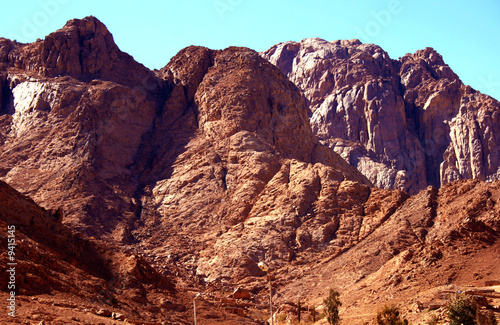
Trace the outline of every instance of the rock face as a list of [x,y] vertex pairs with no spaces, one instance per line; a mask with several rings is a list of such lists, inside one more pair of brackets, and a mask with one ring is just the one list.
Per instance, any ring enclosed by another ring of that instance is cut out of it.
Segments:
[[[439,190],[431,186],[398,205],[398,209],[363,240],[350,250],[334,259],[326,260],[304,276],[301,281],[307,288],[314,288],[315,284],[324,287],[335,286],[343,293],[341,299],[348,306],[344,315],[363,314],[369,312],[373,313],[388,301],[399,302],[405,300],[414,302],[427,299],[425,291],[430,288],[442,286],[448,290],[453,290],[455,284],[470,284],[483,285],[482,278],[497,277],[500,273],[500,266],[490,259],[500,251],[498,237],[500,224],[498,199],[500,194],[500,182],[486,183],[475,180],[462,180],[445,185]],[[289,284],[287,296],[293,296],[299,289]],[[359,307],[360,301],[374,301],[372,306]],[[325,288],[323,296],[328,294]]]
[[[88,234],[123,243],[148,243],[150,249],[161,247],[173,232],[187,236],[192,241],[194,232],[200,236],[195,243],[203,243],[203,236],[225,233],[233,226],[238,227],[251,218],[264,215],[288,219],[297,227],[307,220],[318,218],[319,225],[327,225],[323,241],[332,237],[337,221],[321,211],[312,212],[316,203],[332,207],[332,202],[318,203],[325,200],[325,191],[335,193],[344,181],[369,192],[369,181],[328,148],[318,143],[310,128],[306,106],[299,91],[278,69],[249,49],[237,48],[215,51],[200,47],[190,47],[183,50],[163,69],[154,74],[117,49],[108,31],[96,18],[90,18],[70,21],[64,28],[33,44],[23,45],[7,41],[4,70],[7,105],[2,116],[2,152],[0,156],[1,175],[4,180],[45,207],[64,211],[64,223]],[[261,274],[255,263],[262,259],[272,261],[276,256],[265,252],[278,247],[279,264],[289,259],[292,249],[287,238],[276,240],[269,235],[270,244],[242,248],[234,258],[206,261],[211,265],[240,263],[241,276]],[[173,239],[172,250],[191,250],[196,261],[198,246]],[[198,272],[220,278],[222,273],[204,271],[202,266]]]
[[45,77],[70,76],[81,80],[90,81],[94,79],[109,80],[121,83],[139,85],[152,73],[137,62],[129,55],[119,50],[115,43],[111,34],[98,19],[86,18],[82,20],[75,19],[68,22],[63,28],[32,44],[24,45],[4,39],[0,39],[0,62],[19,69]]
[[[177,294],[170,279],[150,266],[143,257],[128,254],[112,244],[99,241],[76,233],[61,223],[61,211],[50,212],[44,209],[0,180],[0,227],[5,230],[0,233],[0,239],[5,243],[10,242],[9,251],[14,254],[7,254],[7,247],[0,257],[1,262],[0,271],[6,273],[14,264],[15,273],[13,282],[9,277],[0,278],[0,284],[6,292],[16,291],[17,303],[16,318],[27,319],[36,315],[36,307],[30,306],[37,300],[36,295],[47,295],[51,298],[40,298],[40,302],[51,317],[43,319],[58,324],[70,323],[78,313],[83,318],[90,318],[89,303],[93,304],[93,308],[111,307],[124,312],[129,320],[158,321],[159,317],[172,323],[181,319],[185,294]],[[4,323],[11,322],[12,317],[3,314],[0,319]],[[162,303],[156,298],[157,294],[169,300],[169,304]],[[31,298],[19,303],[21,296],[27,296]],[[66,307],[66,311],[58,309],[50,306]],[[15,283],[15,288],[11,287],[7,290],[9,284]],[[145,304],[152,307],[148,310],[144,309]],[[61,293],[65,294],[63,298],[57,296]],[[123,304],[128,306],[123,311]],[[14,230],[7,231],[7,227]],[[98,319],[91,322],[97,323]]]
[[[270,233],[264,234],[259,231],[260,242],[248,242],[234,250],[224,244],[234,229],[242,228],[254,218],[292,225],[293,230],[310,218],[321,218],[313,210],[316,203],[322,200],[321,191],[335,191],[341,182],[348,181],[367,189],[369,182],[331,150],[319,144],[312,134],[308,121],[306,106],[297,89],[279,71],[253,51],[242,48],[229,48],[223,51],[213,51],[198,47],[191,47],[181,51],[160,73],[174,84],[171,96],[165,103],[165,118],[158,121],[163,124],[153,132],[151,143],[173,143],[156,153],[151,172],[147,172],[151,186],[142,198],[142,219],[146,225],[158,225],[165,230],[151,234],[151,242],[172,240],[164,235],[173,231],[190,235],[190,254],[194,254],[193,271],[211,281],[224,278],[240,278],[262,274],[256,263],[263,260],[281,265],[293,256],[293,245],[289,241],[294,235],[293,231],[284,237]],[[193,238],[193,234],[218,248],[216,254],[210,249],[200,253],[199,242]],[[318,222],[323,225],[333,221],[330,216],[324,216]],[[170,247],[178,247],[181,243],[173,239]]]
[[378,187],[400,189],[413,194],[430,185],[438,187],[454,180],[465,179],[495,180],[499,178],[500,162],[496,145],[500,139],[498,119],[500,104],[492,98],[477,92],[462,83],[458,77],[444,62],[441,56],[430,48],[407,55],[397,61],[390,59],[388,54],[379,47],[372,44],[361,44],[358,40],[329,42],[319,39],[306,39],[299,43],[291,42],[277,44],[261,55],[278,67],[293,82],[301,89],[309,104],[311,124],[314,132],[321,140],[359,170]]
[[[462,238],[470,254],[497,250],[499,182],[461,181],[438,190],[430,186],[413,197],[393,186],[413,192],[432,182],[431,157],[445,157],[442,175],[448,182],[469,173],[471,177],[491,179],[498,119],[492,110],[498,103],[491,99],[487,107],[477,104],[485,97],[462,85],[434,52],[427,50],[398,63],[376,46],[349,42],[328,43],[315,40],[276,47],[272,57],[279,69],[252,49],[233,47],[219,51],[193,46],[181,50],[161,71],[150,71],[119,50],[105,26],[93,17],[70,21],[64,28],[33,44],[21,44],[0,38],[0,179],[0,206],[0,225],[19,224],[23,265],[27,267],[25,283],[32,281],[22,294],[42,294],[48,290],[67,292],[88,302],[97,294],[103,297],[95,310],[107,310],[106,315],[133,315],[142,323],[159,322],[162,314],[167,323],[189,323],[195,291],[212,293],[199,298],[202,319],[214,324],[250,324],[264,321],[261,310],[268,298],[265,274],[257,265],[264,260],[276,276],[275,291],[279,304],[304,291],[312,302],[329,287],[342,287],[347,294],[365,294],[367,306],[378,300],[368,294],[372,287],[388,296],[401,290],[397,266],[404,265],[416,277],[415,285],[443,284],[443,279],[426,278],[419,265],[438,256],[458,256],[440,246],[448,237],[455,246]],[[217,296],[239,287],[251,295],[258,307],[252,308],[252,303]],[[450,142],[431,152],[425,139],[444,141]],[[311,85],[290,82],[280,69],[300,80],[309,80]],[[495,272],[494,259],[485,260],[484,273]],[[377,188],[351,164],[367,172],[369,179],[385,188]],[[321,61],[327,66],[336,61],[335,70],[316,68]],[[313,131],[349,161],[318,140]],[[398,78],[398,71],[411,71],[410,77]],[[121,306],[126,310],[112,311],[104,305]],[[446,111],[449,105],[460,105],[453,114]],[[308,76],[312,73],[322,80],[321,86]],[[387,270],[393,276],[389,282],[381,270]],[[443,274],[452,277],[453,266]],[[145,314],[138,306],[150,306]],[[465,157],[475,157],[473,166]]]
[[[128,55],[118,50],[105,26],[93,17],[69,22],[64,28],[35,43],[24,45],[2,39],[3,75],[3,92],[0,142],[2,146],[0,173],[3,179],[47,208],[62,208],[76,227],[83,229],[88,225],[102,225],[108,231],[123,223],[134,215],[136,208],[134,178],[130,167],[133,163],[144,134],[151,128],[157,112],[158,98],[162,97],[163,82],[150,71],[136,62]],[[99,227],[85,230],[90,234],[101,234]]]

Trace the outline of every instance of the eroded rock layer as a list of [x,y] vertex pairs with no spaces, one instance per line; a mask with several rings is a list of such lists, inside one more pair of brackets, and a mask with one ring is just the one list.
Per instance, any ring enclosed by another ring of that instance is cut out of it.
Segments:
[[[304,101],[299,91],[280,71],[253,51],[245,48],[229,48],[223,51],[214,51],[200,47],[190,47],[183,50],[163,69],[154,74],[117,49],[106,27],[96,19],[72,20],[62,29],[36,43],[24,45],[6,40],[4,71],[8,113],[2,115],[2,151],[0,155],[1,175],[4,180],[47,208],[64,210],[64,222],[90,235],[102,236],[121,243],[146,242],[150,248],[157,248],[171,232],[203,235],[221,233],[254,217],[277,214],[300,225],[304,216],[321,219],[320,224],[335,224],[330,215],[320,217],[313,213],[313,205],[324,200],[321,193],[346,181],[368,188],[369,182],[331,150],[320,144],[312,134]],[[274,256],[264,256],[269,245],[261,245],[251,252],[240,253],[252,263],[241,266],[243,274],[260,274],[255,264],[261,259],[272,260]],[[281,261],[289,259],[289,253],[279,253]],[[330,237],[335,227],[329,226],[325,239]],[[286,237],[286,243],[274,243],[290,250]],[[210,260],[209,264],[234,262]],[[273,182],[278,182],[281,189],[274,188]]]
[[289,42],[277,44],[261,55],[281,69],[301,90],[308,101],[314,133],[377,186],[383,188],[401,189],[413,194],[430,185],[438,187],[455,180],[464,179],[494,180],[499,178],[500,165],[498,145],[500,140],[499,119],[500,105],[498,101],[463,84],[438,53],[430,48],[406,55],[398,60],[393,60],[379,46],[361,43],[357,40],[328,42],[320,39],[307,39],[300,42]]
[[[351,41],[328,43],[317,39],[277,45],[265,55],[275,66],[251,49],[234,47],[219,51],[193,46],[181,50],[161,71],[150,71],[119,50],[107,28],[93,16],[71,22],[45,39],[28,45],[0,38],[0,179],[0,207],[0,226],[12,224],[19,226],[19,264],[24,269],[19,294],[24,297],[25,315],[59,325],[74,321],[77,314],[83,322],[109,324],[122,318],[108,310],[114,307],[141,323],[192,324],[192,302],[198,296],[200,317],[208,324],[250,324],[266,322],[268,292],[266,278],[257,263],[266,262],[276,277],[274,299],[280,307],[300,297],[309,307],[319,306],[329,287],[339,289],[348,303],[342,312],[367,314],[376,305],[398,298],[407,305],[418,291],[470,278],[463,270],[476,264],[473,280],[492,279],[500,273],[495,259],[498,249],[500,183],[475,180],[453,182],[439,189],[431,186],[463,178],[494,180],[497,170],[498,102],[462,85],[436,52],[427,49],[394,62],[377,46]],[[51,305],[47,318],[36,314],[40,306]],[[67,299],[86,308],[66,310]],[[24,295],[53,295],[36,302]],[[228,291],[244,293],[245,303]]]

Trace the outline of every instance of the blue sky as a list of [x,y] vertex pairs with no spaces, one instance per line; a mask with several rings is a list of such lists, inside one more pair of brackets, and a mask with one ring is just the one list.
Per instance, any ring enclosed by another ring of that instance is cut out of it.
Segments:
[[119,47],[149,68],[160,68],[167,64],[170,58],[183,48],[190,45],[201,45],[218,50],[232,45],[246,46],[262,52],[278,42],[315,37],[331,40],[359,38],[362,42],[379,44],[393,59],[426,47],[432,47],[442,54],[446,63],[460,76],[463,82],[500,100],[500,0],[479,0],[474,2],[462,0],[313,0],[306,1],[290,0],[193,0],[133,1],[129,0],[113,1],[99,0],[21,0],[23,1],[3,1],[0,17],[0,36],[25,42],[31,42],[61,28],[67,20],[93,15],[107,25]]

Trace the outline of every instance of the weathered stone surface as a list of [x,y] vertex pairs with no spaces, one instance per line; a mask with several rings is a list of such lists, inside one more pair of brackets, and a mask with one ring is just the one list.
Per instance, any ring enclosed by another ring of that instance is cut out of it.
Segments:
[[[51,209],[62,207],[67,217],[65,221],[92,234],[104,233],[97,227],[86,226],[101,224],[107,232],[116,228],[116,235],[123,233],[123,225],[133,218],[138,208],[132,167],[141,146],[142,138],[152,127],[163,88],[167,86],[150,71],[119,50],[112,41],[112,37],[103,24],[92,16],[81,20],[70,21],[63,29],[49,35],[45,40],[30,44],[13,43],[1,47],[2,55],[8,62],[2,73],[6,75],[3,92],[0,140],[2,147],[0,162],[0,176],[17,189],[30,196],[43,206]],[[56,57],[55,62],[48,58]]]
[[3,102],[4,94],[3,95],[5,85],[6,83],[5,77],[4,75],[0,75],[0,111],[3,116],[4,112],[4,106]]
[[468,178],[487,180],[497,179],[500,165],[498,150],[494,150],[500,138],[497,121],[500,104],[490,97],[479,93],[464,85],[436,51],[430,48],[393,60],[378,46],[371,44],[361,44],[358,40],[326,42],[320,39],[306,39],[299,43],[291,42],[277,44],[261,55],[281,69],[284,74],[301,89],[309,104],[311,124],[316,135],[362,173],[378,187],[400,189],[415,193],[429,185],[440,186],[454,180]]
[[500,130],[500,105],[496,100],[474,92],[470,92],[461,98],[461,105],[458,112],[448,123],[450,138],[450,142],[443,155],[444,159],[440,166],[440,175],[442,184],[460,179],[467,178],[478,179],[488,181],[496,180],[500,178],[500,168],[498,164],[500,160],[500,152],[498,149],[500,138],[499,134]]
[[[263,219],[264,215],[285,214],[287,218],[296,219],[296,209],[303,215],[318,198],[318,183],[308,179],[311,173],[321,175],[327,182],[349,180],[365,184],[370,183],[329,149],[317,143],[310,129],[305,105],[297,89],[275,68],[253,51],[241,48],[232,48],[216,52],[197,47],[191,47],[180,52],[162,72],[164,77],[176,76],[172,81],[175,85],[171,98],[177,98],[171,107],[168,99],[165,109],[174,108],[173,116],[180,116],[185,122],[173,125],[172,130],[175,134],[188,126],[192,135],[185,145],[185,149],[177,155],[167,154],[161,158],[157,156],[156,166],[169,166],[168,175],[164,171],[151,173],[156,178],[151,195],[143,197],[143,219],[148,224],[160,224],[167,229],[188,229],[201,235],[206,231],[224,234],[216,242],[217,255],[211,251],[201,257],[196,253],[196,262],[193,266],[198,274],[211,279],[236,278],[263,274],[256,265],[261,259],[271,261],[277,257],[281,263],[293,255],[289,244],[278,241],[273,244],[265,244],[266,240],[274,242],[274,233],[263,234],[259,231],[254,235],[263,236],[261,244],[242,245],[232,251],[225,243],[225,239],[233,236],[231,229],[238,229],[254,218]],[[175,94],[177,85],[182,85],[187,90],[179,95]],[[206,72],[202,79],[199,72],[193,71],[194,67]],[[208,69],[204,64],[191,64],[210,60]],[[198,113],[194,119],[184,117]],[[268,250],[275,250],[277,255],[269,254]],[[152,136],[162,138],[163,134],[159,133]],[[301,167],[291,170],[290,165]],[[154,234],[155,239],[164,235]],[[157,214],[149,213],[156,208]],[[184,56],[183,65],[178,65]],[[178,109],[186,104],[187,109]],[[189,96],[194,94],[191,104]]]
[[54,214],[39,207],[35,202],[19,193],[5,183],[0,180],[0,216],[8,225],[13,226],[26,232],[47,231],[54,230],[61,221]]
[[97,315],[104,317],[110,317],[112,316],[112,312],[110,310],[106,309],[100,309],[96,312],[96,316]]
[[[370,300],[379,306],[389,301],[396,302],[405,299],[408,303],[413,302],[429,288],[459,283],[483,285],[483,281],[474,280],[473,274],[497,274],[500,270],[491,259],[498,251],[499,207],[496,203],[500,193],[500,182],[487,183],[474,180],[463,180],[445,185],[440,190],[430,187],[399,203],[388,195],[394,191],[382,190],[373,193],[365,206],[365,212],[376,211],[382,212],[379,207],[397,206],[396,210],[388,215],[377,227],[350,249],[334,258],[328,257],[320,260],[316,267],[305,264],[306,269],[303,273],[295,269],[302,266],[298,263],[284,269],[276,276],[286,283],[282,289],[287,297],[297,295],[306,296],[318,291],[315,287],[323,287],[322,296],[326,296],[330,287],[337,287],[342,293],[341,300],[348,305],[344,315],[361,314],[360,310],[375,310],[374,306],[360,308],[355,305]],[[301,275],[300,286],[291,279]],[[356,227],[349,231],[356,238]],[[373,218],[364,218],[363,222]],[[321,302],[312,298],[317,303]]]
[[251,299],[251,295],[249,290],[238,287],[232,294],[232,298],[237,299],[242,299],[249,300]]
[[[235,278],[262,274],[256,264],[262,259],[270,261],[276,258],[266,250],[277,249],[278,265],[291,258],[294,249],[286,242],[276,242],[277,248],[266,244],[253,247],[241,246],[234,257],[220,255],[221,260],[200,258],[204,235],[216,240],[215,233],[228,231],[259,215],[278,213],[278,208],[294,220],[313,210],[313,205],[322,200],[320,192],[343,182],[352,182],[352,188],[362,187],[367,197],[369,181],[313,136],[309,122],[305,103],[299,91],[279,70],[252,50],[233,47],[219,52],[200,47],[190,47],[183,50],[155,76],[136,62],[119,71],[130,59],[115,46],[107,29],[93,17],[69,22],[65,27],[39,42],[25,45],[16,44],[8,55],[10,65],[6,71],[12,81],[9,86],[13,99],[13,114],[2,120],[6,133],[0,156],[1,175],[3,179],[47,208],[62,208],[65,216],[63,222],[85,233],[121,243],[147,243],[147,248],[153,250],[170,243],[172,253],[182,252],[192,257],[192,270],[215,264],[222,268],[237,263],[231,270]],[[338,222],[325,214],[317,221],[322,230],[311,235],[311,245],[323,244],[332,238]],[[150,76],[148,83],[136,86],[141,75]],[[57,54],[62,63],[54,66],[49,58]],[[214,278],[223,278],[227,274],[215,272]],[[263,242],[276,240],[269,233]],[[77,59],[81,62],[80,68],[71,61]],[[184,235],[190,244],[180,240]],[[263,198],[263,190],[271,191]],[[214,273],[215,265],[206,275]],[[88,49],[96,48],[92,55]],[[193,238],[196,232],[201,238]]]
[[[14,112],[12,116],[3,120],[5,129],[9,130],[5,137],[0,160],[3,179],[15,187],[32,196],[34,200],[49,208],[62,207],[70,217],[69,221],[74,217],[74,221],[91,218],[98,218],[80,225],[96,223],[101,215],[100,221],[111,226],[106,219],[106,215],[123,213],[133,210],[133,197],[135,189],[131,183],[130,168],[139,149],[142,137],[151,127],[155,114],[155,104],[141,96],[140,90],[104,81],[97,81],[88,85],[72,79],[45,81],[29,78],[12,88]],[[116,189],[116,182],[121,183],[120,189]]]
[[[439,188],[427,187],[412,197],[393,186],[413,192],[437,176],[449,181],[467,175],[491,175],[496,153],[492,134],[497,134],[496,102],[460,84],[434,51],[425,50],[398,62],[390,60],[380,48],[355,41],[327,42],[312,40],[276,47],[276,64],[289,74],[298,73],[312,84],[298,89],[282,72],[251,49],[233,47],[219,51],[193,46],[180,51],[163,70],[151,72],[117,49],[107,29],[93,17],[73,21],[46,39],[27,45],[0,39],[0,81],[3,85],[0,124],[0,177],[32,199],[28,199],[0,181],[0,226],[19,225],[19,262],[23,294],[51,293],[51,299],[73,299],[71,306],[93,305],[93,311],[106,308],[141,323],[186,323],[192,315],[192,303],[197,291],[206,293],[199,298],[200,319],[213,324],[249,324],[261,322],[269,297],[267,277],[257,264],[264,260],[270,267],[275,302],[278,306],[298,297],[314,309],[330,287],[341,289],[347,312],[353,315],[372,313],[376,304],[390,302],[388,296],[405,302],[433,286],[497,275],[500,182],[458,181]],[[218,303],[237,287],[251,288],[252,302],[234,301],[231,308],[247,318],[232,315]],[[359,171],[315,137],[310,125],[322,139],[384,189],[374,187]],[[428,169],[441,154],[446,158],[440,176]],[[41,54],[61,57],[61,64],[39,59]],[[36,310],[36,304],[26,297],[22,310]],[[444,143],[434,153],[430,140]],[[90,319],[77,315],[82,322],[95,323],[97,319]],[[52,315],[52,320],[67,323],[72,321]],[[65,44],[80,46],[78,51],[69,50]],[[71,64],[77,54],[81,67]],[[324,82],[321,87],[314,82],[317,76]],[[1,254],[4,268],[8,254]],[[400,70],[408,74],[400,81]]]
[[[1,277],[2,294],[16,290],[16,302],[26,297],[22,303],[23,309],[16,311],[16,316],[26,319],[35,308],[31,305],[44,299],[45,311],[50,311],[53,307],[55,317],[74,316],[82,305],[82,301],[92,301],[92,306],[98,306],[96,314],[107,317],[113,316],[108,308],[112,305],[122,310],[124,304],[128,306],[127,314],[135,314],[134,310],[141,309],[142,319],[152,317],[150,312],[144,310],[144,305],[154,305],[155,301],[150,301],[145,294],[147,286],[149,295],[159,294],[172,299],[173,286],[170,280],[153,268],[141,258],[124,253],[110,242],[106,243],[74,233],[71,229],[60,223],[60,212],[52,213],[38,206],[30,199],[22,195],[0,180],[0,226],[3,230],[0,234],[0,239],[6,244],[6,248],[0,256],[0,271],[6,274],[13,274],[14,281],[8,277]],[[130,293],[134,291],[142,292],[143,300],[132,299]],[[69,312],[62,312],[58,307],[70,307]],[[8,316],[1,316],[0,319],[5,323]],[[49,298],[37,299],[39,294]],[[182,299],[177,295],[174,300]],[[63,298],[56,296],[62,294]]]
[[85,81],[90,81],[94,79],[109,80],[129,86],[137,86],[149,81],[153,73],[137,62],[129,55],[119,50],[114,42],[113,37],[104,24],[94,17],[85,17],[87,18],[70,20],[62,29],[50,34],[44,39],[27,45],[3,39],[0,40],[0,62],[6,62],[9,66],[46,77],[69,76]]

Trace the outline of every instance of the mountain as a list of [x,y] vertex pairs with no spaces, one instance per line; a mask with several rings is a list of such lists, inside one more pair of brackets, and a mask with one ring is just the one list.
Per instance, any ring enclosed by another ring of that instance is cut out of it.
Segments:
[[[102,317],[98,317],[99,310],[108,310],[112,305],[114,311],[130,319],[156,319],[156,313],[167,306],[172,321],[182,316],[176,309],[184,309],[180,303],[185,297],[175,291],[171,282],[145,262],[143,258],[122,252],[106,243],[77,234],[69,228],[61,224],[61,210],[51,212],[44,209],[0,180],[0,226],[8,231],[1,231],[2,242],[9,243],[9,252],[14,254],[2,253],[0,271],[11,276],[1,278],[1,286],[12,297],[11,291],[16,293],[17,307],[15,311],[16,318],[37,320],[36,308],[42,308],[48,311],[43,319],[54,324],[66,324],[74,321],[76,316],[96,324]],[[14,318],[3,312],[0,318],[3,324],[10,324]],[[144,304],[157,308],[144,309]]]
[[[43,206],[50,209],[62,208],[67,216],[66,221],[90,235],[98,235],[102,233],[101,227],[110,232],[126,219],[133,217],[136,208],[134,178],[129,166],[133,163],[143,135],[150,129],[156,114],[162,81],[146,68],[118,49],[106,27],[95,18],[69,21],[65,27],[47,36],[45,40],[29,44],[21,44],[3,39],[1,43],[3,65],[1,76],[3,86],[2,103],[0,174],[5,181]],[[144,87],[158,87],[150,91],[145,91]]]
[[430,185],[437,187],[459,179],[477,179],[486,181],[497,180],[500,174],[500,154],[497,149],[500,139],[499,118],[500,102],[486,95],[482,94],[463,84],[439,54],[431,48],[408,54],[398,60],[393,60],[378,46],[371,44],[363,44],[357,40],[329,42],[315,38],[277,44],[261,55],[278,67],[302,92],[307,99],[313,131],[321,140],[359,170],[377,187],[399,189],[414,194]]
[[[438,189],[419,182],[421,191],[412,197],[402,190],[375,187],[372,173],[365,176],[344,160],[345,153],[364,154],[359,160],[387,172],[383,160],[359,143],[345,141],[345,152],[336,153],[324,137],[313,135],[320,130],[310,96],[277,67],[251,49],[234,47],[216,51],[193,45],[182,50],[163,68],[152,72],[118,49],[110,32],[97,18],[89,17],[70,21],[61,29],[30,45],[0,38],[0,148],[0,189],[6,188],[0,214],[5,225],[20,224],[19,237],[40,248],[35,255],[22,255],[26,264],[35,265],[34,275],[45,269],[43,281],[34,282],[18,293],[27,316],[34,318],[39,304],[27,296],[43,299],[49,291],[53,296],[48,300],[57,307],[63,301],[90,306],[84,310],[65,310],[67,317],[111,319],[96,315],[96,309],[114,309],[137,322],[189,324],[192,320],[192,302],[197,298],[200,316],[206,324],[258,324],[268,319],[266,274],[258,266],[259,261],[268,264],[275,278],[273,299],[281,315],[300,296],[308,307],[319,307],[329,287],[340,289],[343,299],[353,302],[341,311],[356,315],[398,298],[405,306],[413,303],[417,292],[467,279],[472,285],[500,276],[497,264],[499,220],[498,200],[500,183],[472,180],[453,182]],[[411,129],[402,127],[397,130],[418,148],[421,142]],[[60,321],[57,308],[52,308],[45,320]],[[378,72],[392,76],[393,62]],[[372,104],[392,103],[389,94],[385,100],[372,98]],[[471,278],[465,268],[474,266],[476,275]],[[343,42],[343,46],[364,47],[354,42]],[[387,152],[393,143],[382,137]],[[372,65],[359,63],[358,68],[369,70]],[[405,103],[400,101],[401,114],[406,113]],[[29,252],[29,247],[19,246],[18,251]],[[396,77],[389,85],[398,85]]]

